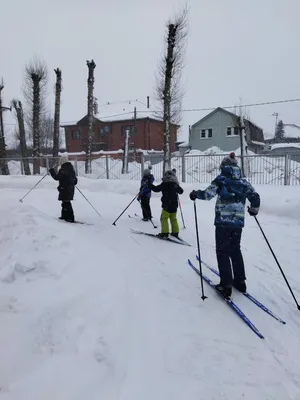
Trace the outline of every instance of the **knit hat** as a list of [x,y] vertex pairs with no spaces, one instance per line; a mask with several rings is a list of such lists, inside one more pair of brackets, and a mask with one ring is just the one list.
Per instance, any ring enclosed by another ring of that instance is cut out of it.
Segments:
[[59,166],[61,166],[66,163],[69,162],[68,157],[67,155],[62,155],[59,159]]
[[224,157],[224,158],[221,163],[220,165],[220,169],[221,168],[227,165],[237,165],[238,163],[236,158],[235,157],[235,153],[233,152],[232,151],[229,155],[229,156]]
[[149,168],[148,168],[144,170],[143,173],[143,177],[146,177],[151,175],[151,172]]

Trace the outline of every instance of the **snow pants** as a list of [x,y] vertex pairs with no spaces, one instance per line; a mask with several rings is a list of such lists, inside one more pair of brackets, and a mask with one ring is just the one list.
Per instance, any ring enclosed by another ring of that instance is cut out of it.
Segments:
[[240,247],[240,244],[242,232],[242,228],[231,227],[221,226],[216,226],[215,234],[216,248],[216,253],[218,265],[220,276],[220,282],[223,286],[232,285],[234,281],[238,282],[246,280],[245,273],[244,263]]
[[62,201],[61,206],[62,207],[61,214],[61,219],[65,220],[69,222],[74,222],[74,214],[72,206],[71,201]]
[[142,196],[141,195],[140,202],[142,210],[143,218],[146,219],[152,219],[152,215],[150,205],[150,197]]
[[170,213],[163,209],[161,215],[160,219],[161,223],[161,233],[169,233],[169,224],[168,220],[170,219],[172,233],[179,233],[179,228],[177,218],[177,214],[176,212],[172,213]]

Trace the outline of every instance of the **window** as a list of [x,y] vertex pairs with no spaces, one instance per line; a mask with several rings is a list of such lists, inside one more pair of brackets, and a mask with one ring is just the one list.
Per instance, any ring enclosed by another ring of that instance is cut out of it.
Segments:
[[201,129],[200,136],[201,139],[208,139],[212,138],[212,130],[211,128],[209,129]]
[[72,140],[80,140],[80,134],[79,130],[74,130],[76,131],[72,131],[71,136],[72,134]]
[[226,135],[227,137],[238,136],[239,134],[239,128],[237,127],[227,127]]

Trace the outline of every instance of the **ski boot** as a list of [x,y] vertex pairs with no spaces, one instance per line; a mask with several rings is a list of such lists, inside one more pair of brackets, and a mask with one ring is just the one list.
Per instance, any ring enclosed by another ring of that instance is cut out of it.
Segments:
[[220,283],[215,286],[215,289],[224,297],[228,299],[231,297],[232,293],[232,287],[229,285],[224,285],[224,286]]
[[246,293],[247,289],[245,281],[235,281],[234,280],[233,285],[238,291],[242,293]]

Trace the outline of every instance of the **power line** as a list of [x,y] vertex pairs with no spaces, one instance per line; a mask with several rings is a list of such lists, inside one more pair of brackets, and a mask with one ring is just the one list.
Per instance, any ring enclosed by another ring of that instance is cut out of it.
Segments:
[[[269,105],[286,103],[299,102],[300,102],[300,98],[296,98],[298,99],[292,99],[272,101],[267,102],[255,103],[246,104],[235,106],[224,106],[220,108],[227,109],[234,109],[240,107],[252,107]],[[218,105],[218,107],[208,108],[199,108],[183,109],[182,112],[191,112],[208,111],[212,111],[219,107]],[[99,117],[103,119],[111,118],[133,114],[134,114],[134,111],[129,111],[131,112],[126,112],[112,115],[104,116]],[[137,110],[137,113],[159,113],[162,111],[160,110],[150,110],[150,108],[147,112],[147,110],[143,110],[141,111]],[[61,125],[68,124],[75,124],[79,121],[72,120],[74,121],[65,121],[60,123]],[[118,104],[126,102],[119,101],[121,102],[112,102],[108,104],[106,102],[105,106],[106,105]],[[6,126],[15,126],[18,124],[6,124]],[[143,103],[138,100],[130,100],[130,102],[132,101],[136,101],[144,105]]]

